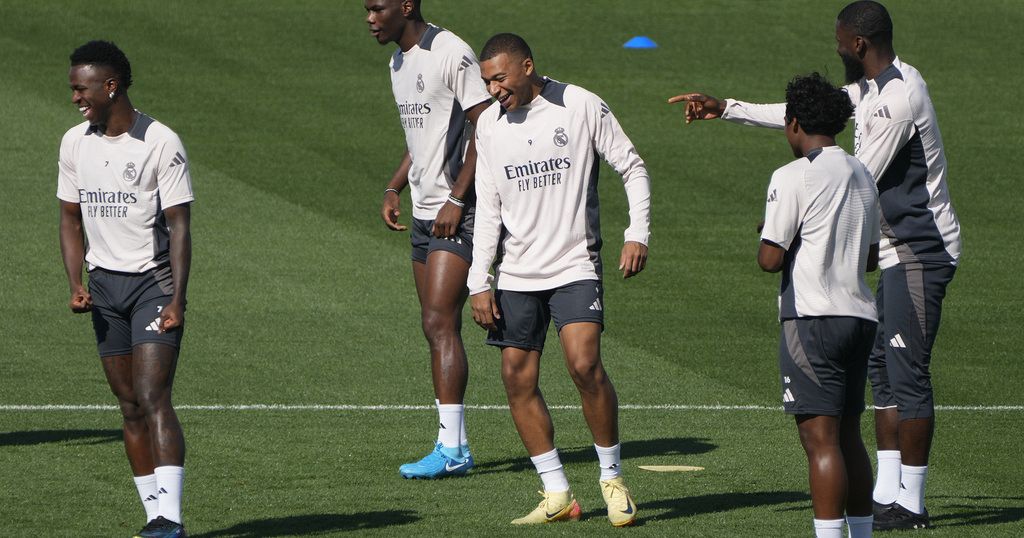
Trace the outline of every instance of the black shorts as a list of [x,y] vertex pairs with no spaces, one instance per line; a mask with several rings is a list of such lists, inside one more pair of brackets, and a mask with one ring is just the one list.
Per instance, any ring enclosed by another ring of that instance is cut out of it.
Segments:
[[525,291],[497,290],[494,295],[502,317],[496,320],[497,330],[489,331],[486,343],[490,345],[539,351],[543,350],[549,323],[553,317],[558,332],[565,325],[576,322],[594,322],[603,325],[603,286],[599,280],[584,280],[571,283],[551,290],[537,291]]
[[89,272],[88,288],[93,300],[92,317],[100,357],[131,354],[133,346],[144,343],[162,343],[179,349],[184,326],[162,333],[158,333],[161,310],[170,303],[173,293],[169,267],[161,267],[139,274],[116,272],[98,268]]
[[434,220],[424,220],[413,218],[412,223],[411,237],[412,253],[411,257],[414,262],[425,263],[430,253],[439,250],[451,252],[461,257],[468,263],[472,263],[473,239],[473,230],[475,211],[475,206],[467,206],[464,211],[455,235],[447,238],[439,238],[432,235]]
[[781,326],[779,361],[785,413],[796,415],[817,415],[832,416],[855,415],[863,413],[867,362],[874,339],[877,323],[865,319],[853,317],[814,317],[783,320]]
[[943,265],[902,264],[882,270],[878,285],[876,297],[880,328],[868,363],[875,409],[897,408],[899,419],[927,418],[934,416],[934,404],[930,372],[931,351],[937,334],[941,316],[942,304],[947,288],[955,273],[955,266]]

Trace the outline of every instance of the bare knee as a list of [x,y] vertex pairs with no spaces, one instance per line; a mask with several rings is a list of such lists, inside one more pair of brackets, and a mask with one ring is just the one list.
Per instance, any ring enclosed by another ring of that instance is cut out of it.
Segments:
[[458,315],[433,308],[428,307],[423,309],[422,314],[422,329],[424,334],[429,341],[434,342],[449,338],[458,334],[461,327],[461,315]]
[[569,360],[567,364],[570,376],[578,389],[588,392],[596,390],[607,381],[607,376],[600,361],[598,360]]
[[530,372],[504,363],[501,374],[508,399],[510,403],[529,397],[536,393],[537,389],[536,377]]
[[161,387],[151,388],[137,389],[137,406],[142,416],[152,416],[156,414],[170,409],[170,395],[168,390]]

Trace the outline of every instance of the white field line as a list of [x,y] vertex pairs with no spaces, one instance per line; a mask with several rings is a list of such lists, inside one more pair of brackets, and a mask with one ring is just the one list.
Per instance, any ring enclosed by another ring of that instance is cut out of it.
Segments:
[[[428,405],[390,405],[308,404],[184,404],[174,406],[179,410],[217,411],[433,411],[436,407]],[[693,405],[659,404],[648,405],[640,404],[621,404],[619,409],[626,410],[658,411],[780,411],[782,406],[748,405]],[[35,411],[113,411],[118,409],[116,405],[96,404],[59,404],[35,405],[2,404],[0,408],[0,412]],[[935,410],[944,411],[1018,412],[1024,410],[1024,405],[937,405]],[[469,410],[504,411],[508,409],[508,405],[466,405]],[[580,405],[550,405],[549,409],[562,410],[581,410]]]

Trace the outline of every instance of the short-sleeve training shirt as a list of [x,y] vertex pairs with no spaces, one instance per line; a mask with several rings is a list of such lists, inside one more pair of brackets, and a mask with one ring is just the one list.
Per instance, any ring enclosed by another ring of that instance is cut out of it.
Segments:
[[136,119],[130,130],[116,137],[106,137],[86,121],[66,131],[60,146],[57,197],[63,201],[80,204],[88,246],[86,258],[89,270],[96,268],[139,274],[169,261],[169,234],[163,215],[163,209],[193,201],[188,159],[180,139],[172,130],[143,113],[136,111]]
[[462,166],[467,142],[467,124],[465,111],[490,98],[483,83],[478,62],[471,48],[454,33],[429,24],[420,42],[407,51],[396,50],[390,61],[392,87],[412,164],[408,176],[413,206],[413,216],[418,219],[431,220],[445,203]]
[[829,146],[815,151],[776,170],[772,177],[768,190],[762,239],[786,249],[779,301],[780,320],[819,316],[848,316],[877,321],[876,306],[870,289],[864,279],[870,245],[879,242],[880,234],[878,199],[874,182],[863,164],[837,146]]

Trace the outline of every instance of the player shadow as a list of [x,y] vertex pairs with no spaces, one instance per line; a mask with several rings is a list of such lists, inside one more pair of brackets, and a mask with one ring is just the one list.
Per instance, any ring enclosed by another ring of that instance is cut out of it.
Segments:
[[311,514],[298,516],[258,519],[237,524],[225,529],[199,534],[191,534],[191,538],[213,538],[217,537],[238,538],[246,538],[315,535],[343,531],[363,531],[413,523],[421,519],[416,512],[405,510],[387,510],[389,511],[366,512],[350,514]]
[[[649,515],[642,515],[636,523],[641,524],[646,520],[660,520],[675,519],[710,513],[723,512],[742,508],[761,507],[799,502],[810,502],[810,495],[804,492],[790,491],[773,491],[769,492],[730,493],[712,494],[660,500],[643,500],[640,504],[641,509]],[[604,517],[607,511],[600,509],[585,513],[587,517]],[[665,510],[660,513],[652,513],[660,510]]]
[[[928,496],[929,500],[937,501],[944,499],[942,503],[936,502],[929,520],[936,527],[954,527],[984,525],[992,525],[1017,522],[1024,519],[1024,497],[972,496]],[[1013,502],[1017,506],[978,506],[978,501],[1006,501]],[[970,505],[965,503],[969,501],[976,501]]]
[[27,446],[54,443],[72,443],[86,445],[93,445],[114,442],[119,442],[123,439],[122,430],[37,430],[8,432],[0,433],[0,446]]
[[[622,442],[621,454],[623,460],[661,456],[702,454],[715,450],[718,446],[705,439],[695,438],[659,438],[661,439],[639,440]],[[529,458],[524,456],[476,463],[472,472],[474,474],[482,474],[512,472],[520,472],[534,469],[533,465]],[[562,463],[576,463],[596,461],[596,454],[592,445],[578,447],[559,448],[559,456]]]

